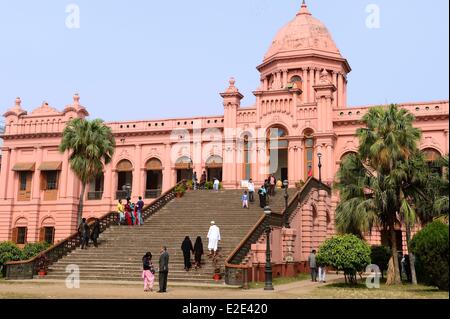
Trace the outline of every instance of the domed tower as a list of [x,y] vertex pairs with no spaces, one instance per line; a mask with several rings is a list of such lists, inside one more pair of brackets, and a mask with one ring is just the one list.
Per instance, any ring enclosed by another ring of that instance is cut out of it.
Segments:
[[273,107],[269,101],[275,100],[269,96],[283,100],[279,95],[292,95],[292,101],[287,110],[295,113],[295,107],[303,105],[315,104],[319,99],[317,95],[315,86],[323,85],[325,78],[334,87],[331,98],[331,108],[346,108],[346,93],[347,75],[351,70],[347,61],[341,54],[325,25],[311,15],[304,0],[300,10],[292,21],[291,21],[278,32],[265,56],[262,64],[257,67],[261,75],[261,85],[254,93],[257,98],[257,104],[261,107],[260,118],[271,112]]

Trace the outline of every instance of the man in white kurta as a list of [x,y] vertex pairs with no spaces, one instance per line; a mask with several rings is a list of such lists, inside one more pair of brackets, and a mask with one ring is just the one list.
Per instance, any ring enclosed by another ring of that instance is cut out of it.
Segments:
[[221,239],[220,234],[220,230],[218,226],[216,226],[214,221],[212,221],[209,230],[207,237],[209,241],[208,244],[208,251],[209,249],[211,256],[214,250],[214,254],[217,252],[218,248],[218,243]]

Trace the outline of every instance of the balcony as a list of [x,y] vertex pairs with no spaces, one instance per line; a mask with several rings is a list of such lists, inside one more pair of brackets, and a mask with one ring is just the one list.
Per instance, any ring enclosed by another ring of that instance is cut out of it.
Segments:
[[151,198],[157,198],[162,194],[161,189],[154,189],[152,190],[146,190],[145,193],[145,197],[146,199]]
[[120,190],[116,191],[116,200],[122,199],[123,200],[128,199],[126,198],[131,197],[132,190],[128,191],[127,191]]
[[96,191],[92,192],[88,192],[88,194],[87,199],[90,200],[101,200],[103,195],[103,191]]

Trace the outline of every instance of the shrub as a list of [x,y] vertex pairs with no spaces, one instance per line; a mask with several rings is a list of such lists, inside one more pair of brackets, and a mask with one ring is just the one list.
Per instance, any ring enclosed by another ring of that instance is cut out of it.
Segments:
[[388,268],[388,264],[391,257],[391,251],[389,247],[385,246],[372,246],[371,249],[371,263],[377,265],[380,269],[382,276],[383,279],[384,277],[384,273]]
[[42,242],[38,243],[26,244],[23,250],[23,259],[26,260],[30,259],[36,256],[41,252],[47,250],[51,245],[45,242]]
[[334,237],[325,241],[319,249],[317,257],[317,263],[332,267],[336,270],[340,271],[344,271],[346,281],[355,284],[357,283],[356,274],[365,270],[366,266],[370,264],[371,260],[371,253],[370,246],[364,241],[353,235],[348,234]]
[[416,234],[410,243],[410,247],[416,259],[416,272],[419,281],[425,284],[438,287],[439,289],[449,291],[449,230],[448,226],[439,221],[435,221],[427,226]]
[[212,190],[214,185],[212,181],[207,181],[205,184],[205,189],[208,190]]
[[8,241],[5,241],[0,243],[0,273],[3,273],[3,266],[6,262],[13,261],[17,261],[22,259],[23,255],[22,250],[19,249],[17,245],[12,242]]
[[186,192],[186,187],[182,184],[178,185],[177,185],[174,190],[176,194],[177,193],[182,193],[182,194]]

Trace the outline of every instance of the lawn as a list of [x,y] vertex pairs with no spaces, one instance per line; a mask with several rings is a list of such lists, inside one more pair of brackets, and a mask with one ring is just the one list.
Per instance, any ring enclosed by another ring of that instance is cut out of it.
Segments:
[[380,289],[370,289],[366,287],[365,283],[360,283],[357,285],[352,287],[344,283],[336,283],[323,286],[313,290],[309,294],[311,298],[326,299],[334,298],[335,299],[449,299],[449,292],[441,291],[436,288],[422,285],[418,285],[414,286],[410,284],[406,284],[393,286],[386,286],[384,282],[380,284]]
[[[295,282],[302,281],[308,279],[310,279],[310,274],[301,273],[293,277],[284,277],[274,278],[273,281],[273,286],[287,284]],[[263,288],[265,284],[264,282],[251,282],[250,281],[249,286],[250,289],[254,289]]]

